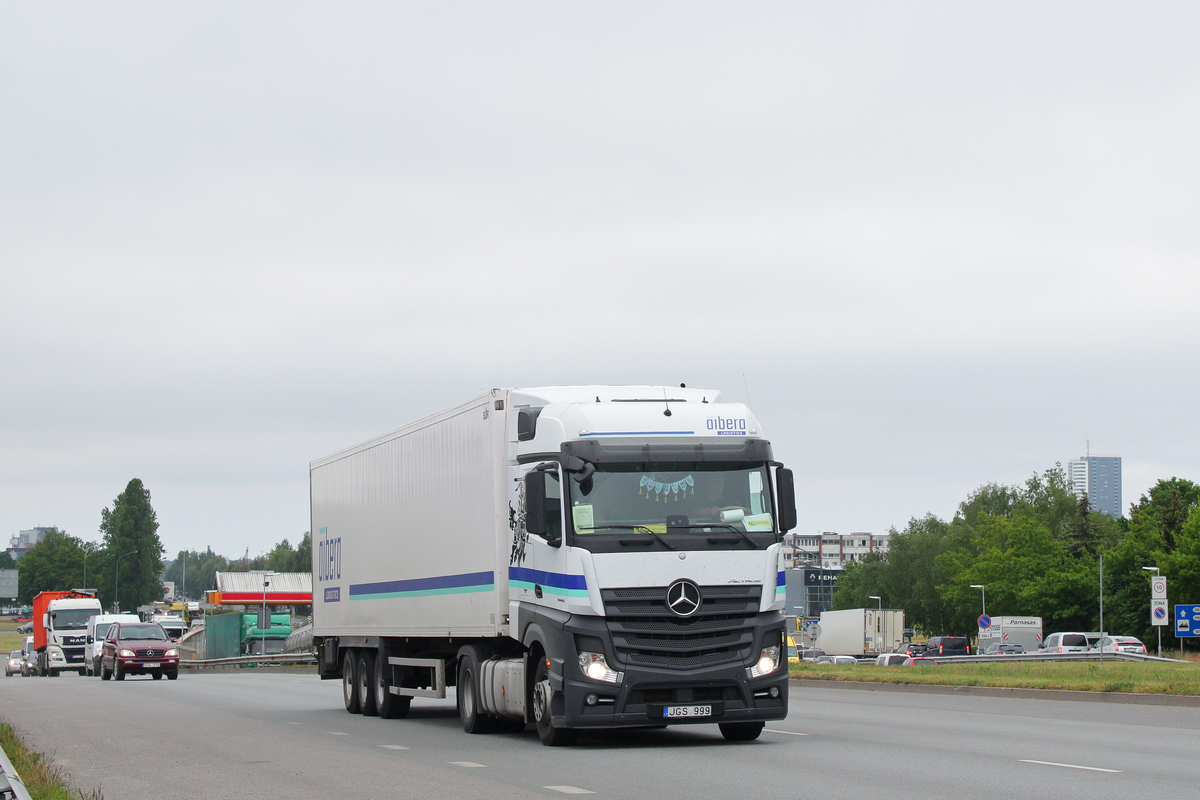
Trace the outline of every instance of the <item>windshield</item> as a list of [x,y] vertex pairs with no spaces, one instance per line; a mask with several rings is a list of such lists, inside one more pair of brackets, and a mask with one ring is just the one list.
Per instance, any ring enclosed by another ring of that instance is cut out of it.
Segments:
[[51,614],[53,629],[58,630],[85,630],[88,619],[99,614],[98,609],[60,609]]
[[592,475],[579,483],[569,479],[569,524],[573,524],[575,545],[595,550],[603,538],[621,540],[616,548],[630,546],[628,539],[655,549],[702,549],[764,548],[775,542],[775,525],[771,510],[770,485],[765,464],[711,463],[691,464],[639,464],[599,463]]
[[164,641],[168,638],[158,625],[130,626],[122,626],[119,631],[119,636],[122,641],[136,641],[140,640],[149,641]]
[[95,626],[94,639],[99,640],[105,638],[112,623],[97,623]]

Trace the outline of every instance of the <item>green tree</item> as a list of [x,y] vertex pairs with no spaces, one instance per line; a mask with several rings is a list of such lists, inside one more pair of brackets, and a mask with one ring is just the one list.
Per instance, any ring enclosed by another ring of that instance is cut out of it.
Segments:
[[29,603],[40,591],[58,591],[82,587],[83,550],[84,542],[64,531],[51,530],[16,563],[19,574],[19,598],[22,603]]
[[162,592],[159,576],[163,569],[162,557],[164,550],[158,535],[158,523],[149,492],[143,485],[140,479],[134,478],[114,501],[112,509],[103,508],[100,529],[112,563],[110,573],[116,594],[115,601],[120,608],[131,611],[137,607],[161,598]]

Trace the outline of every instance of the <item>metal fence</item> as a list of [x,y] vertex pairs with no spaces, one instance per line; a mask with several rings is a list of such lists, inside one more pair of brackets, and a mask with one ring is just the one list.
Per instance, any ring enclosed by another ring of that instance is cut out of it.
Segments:
[[31,800],[31,796],[4,750],[0,748],[0,798],[16,800]]
[[281,653],[264,655],[250,655],[225,658],[180,660],[180,667],[187,668],[203,668],[248,665],[252,664],[263,666],[281,665],[316,664],[316,657],[314,653]]

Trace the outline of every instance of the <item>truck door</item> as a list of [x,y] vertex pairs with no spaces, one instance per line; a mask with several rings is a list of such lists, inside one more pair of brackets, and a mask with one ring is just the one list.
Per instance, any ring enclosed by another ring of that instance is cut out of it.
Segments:
[[[522,468],[518,488],[518,521],[522,530],[514,530],[514,544],[509,559],[510,598],[520,602],[565,609],[568,595],[575,589],[576,578],[567,573],[567,549],[564,539],[562,473],[559,465],[551,463]],[[529,515],[532,511],[526,502],[524,476],[535,470],[544,474],[545,502],[542,512],[543,525],[529,525]],[[527,528],[544,529],[544,533],[530,534]]]

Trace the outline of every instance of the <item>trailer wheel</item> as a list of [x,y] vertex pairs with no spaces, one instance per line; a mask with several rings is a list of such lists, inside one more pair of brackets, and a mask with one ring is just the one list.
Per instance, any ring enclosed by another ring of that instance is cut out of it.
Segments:
[[457,704],[464,731],[470,734],[480,734],[493,732],[496,728],[494,719],[483,713],[479,703],[478,666],[481,661],[479,651],[473,647],[465,647],[460,650],[457,686]]
[[373,688],[375,695],[375,704],[380,717],[385,719],[404,718],[408,716],[412,697],[403,695],[398,695],[391,693],[388,675],[387,651],[383,650],[376,655],[373,676]]
[[578,730],[559,728],[554,725],[552,717],[553,699],[553,690],[549,680],[548,660],[543,655],[539,660],[534,679],[533,705],[536,727],[541,742],[547,746],[568,746],[574,744],[578,736]]
[[727,741],[749,741],[757,739],[765,726],[765,722],[745,722],[741,723],[725,723],[719,724],[720,732]]
[[366,716],[377,716],[376,697],[373,687],[376,657],[376,651],[365,649],[360,650],[356,665],[356,685],[358,692],[358,701],[361,713]]
[[350,714],[359,713],[360,709],[356,688],[355,673],[356,661],[353,650],[347,649],[343,658],[342,679],[345,708]]

